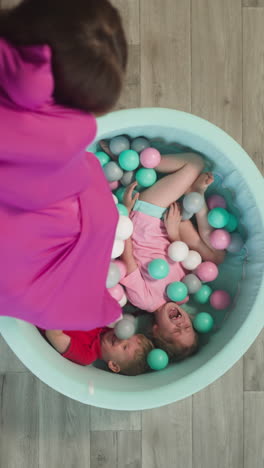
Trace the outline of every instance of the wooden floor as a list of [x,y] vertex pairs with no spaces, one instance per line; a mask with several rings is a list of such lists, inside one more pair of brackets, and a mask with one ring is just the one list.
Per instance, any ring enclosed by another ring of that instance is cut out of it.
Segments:
[[[264,332],[243,358],[226,375],[204,390],[190,398],[164,408],[135,413],[105,411],[79,404],[62,396],[41,383],[27,371],[0,338],[0,468],[90,468],[264,468]],[[119,103],[118,108],[149,106],[170,107],[193,113],[217,124],[242,144],[262,172],[264,163],[263,151],[264,141],[264,0],[114,0],[123,15],[128,38],[130,57],[125,89]]]

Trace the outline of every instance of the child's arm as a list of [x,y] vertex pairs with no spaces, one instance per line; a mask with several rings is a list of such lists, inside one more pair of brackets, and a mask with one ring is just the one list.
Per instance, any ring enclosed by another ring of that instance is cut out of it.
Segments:
[[65,334],[64,334],[62,330],[46,330],[45,333],[46,336],[49,341],[58,352],[62,354],[65,353],[69,346],[71,341],[71,337]]
[[133,253],[133,249],[131,237],[125,241],[125,248],[121,258],[125,264],[127,269],[127,276],[138,268],[138,266],[134,257]]

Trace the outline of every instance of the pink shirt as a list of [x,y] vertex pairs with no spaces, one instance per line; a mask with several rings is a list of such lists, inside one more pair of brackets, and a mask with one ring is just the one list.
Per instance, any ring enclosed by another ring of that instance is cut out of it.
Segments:
[[106,278],[110,262],[118,215],[111,192],[99,162],[95,156],[84,150],[96,136],[96,121],[93,115],[56,104],[53,98],[54,82],[52,71],[52,53],[49,46],[15,47],[0,37],[0,263],[0,314],[25,320],[46,329],[89,330],[104,326],[115,321],[121,314],[121,307],[110,295],[106,288]]
[[[180,281],[186,274],[180,263],[171,261],[167,255],[167,251],[170,244],[165,226],[162,220],[137,211],[132,211],[130,217],[133,222],[134,230],[132,235],[133,253],[138,266],[136,270],[121,280],[121,284],[125,285],[128,298],[133,305],[149,312],[153,312],[166,302],[170,301],[166,294],[166,288],[169,283],[176,281]],[[149,262],[156,258],[165,259],[169,264],[170,270],[168,275],[165,279],[156,280],[150,277],[147,268]],[[187,302],[189,298],[188,297],[183,301],[178,304]]]

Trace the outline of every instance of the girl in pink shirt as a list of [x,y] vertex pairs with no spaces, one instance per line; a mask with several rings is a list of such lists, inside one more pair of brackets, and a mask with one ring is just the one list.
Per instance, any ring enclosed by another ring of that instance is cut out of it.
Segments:
[[[166,295],[166,286],[173,281],[180,281],[186,274],[180,263],[169,261],[167,251],[170,243],[177,240],[183,241],[193,250],[199,252],[203,260],[212,261],[218,264],[224,261],[224,252],[213,249],[209,242],[209,236],[212,229],[207,222],[207,207],[206,202],[196,217],[198,228],[198,233],[190,220],[182,221],[179,207],[176,201],[183,195],[190,192],[198,192],[203,195],[206,189],[213,181],[212,173],[201,173],[204,168],[204,162],[201,156],[194,153],[172,155],[163,155],[160,163],[155,169],[159,172],[168,174],[149,188],[132,197],[133,190],[137,184],[136,182],[130,185],[124,194],[124,202],[130,213],[130,217],[133,222],[134,230],[131,238],[127,240],[122,258],[127,267],[127,275],[121,282],[126,288],[127,295],[131,303],[143,310],[155,313],[155,323],[152,330],[157,343],[162,347],[162,343],[167,351],[178,352],[182,358],[193,352],[197,346],[197,336],[193,329],[189,315],[177,303],[169,301]],[[162,258],[168,260],[170,267],[170,272],[166,278],[158,280],[152,279],[148,273],[147,267],[149,262],[156,258]]]

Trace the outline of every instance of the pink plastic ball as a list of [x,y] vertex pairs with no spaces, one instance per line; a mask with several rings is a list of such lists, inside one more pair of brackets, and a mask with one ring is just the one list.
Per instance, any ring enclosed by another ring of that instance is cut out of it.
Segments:
[[121,276],[120,279],[120,280],[124,278],[126,276],[127,272],[127,268],[124,262],[120,260],[116,260],[112,263],[115,263],[118,267],[120,271]]
[[161,156],[159,151],[154,148],[147,148],[141,152],[140,157],[140,161],[143,167],[148,168],[153,168],[157,166],[160,162],[161,160]]
[[204,261],[206,262],[203,262],[197,267],[195,272],[201,280],[205,282],[208,282],[212,281],[216,279],[218,275],[218,269],[216,265],[212,262],[208,261]]
[[119,284],[118,284],[113,287],[108,289],[109,292],[114,299],[116,299],[116,301],[120,301],[122,298],[124,294],[124,288]]
[[231,236],[227,230],[223,229],[215,229],[210,235],[210,242],[213,248],[217,249],[218,250],[223,250],[227,248],[231,242]]
[[222,196],[215,194],[213,195],[212,195],[206,200],[209,210],[211,210],[217,207],[227,208],[226,207],[226,203],[225,199]]
[[217,290],[213,292],[210,297],[210,305],[216,309],[221,310],[227,308],[231,303],[231,298],[229,294],[226,291],[222,290]]
[[111,191],[112,191],[118,188],[119,186],[119,181],[112,181],[114,182],[109,182],[109,186]]

